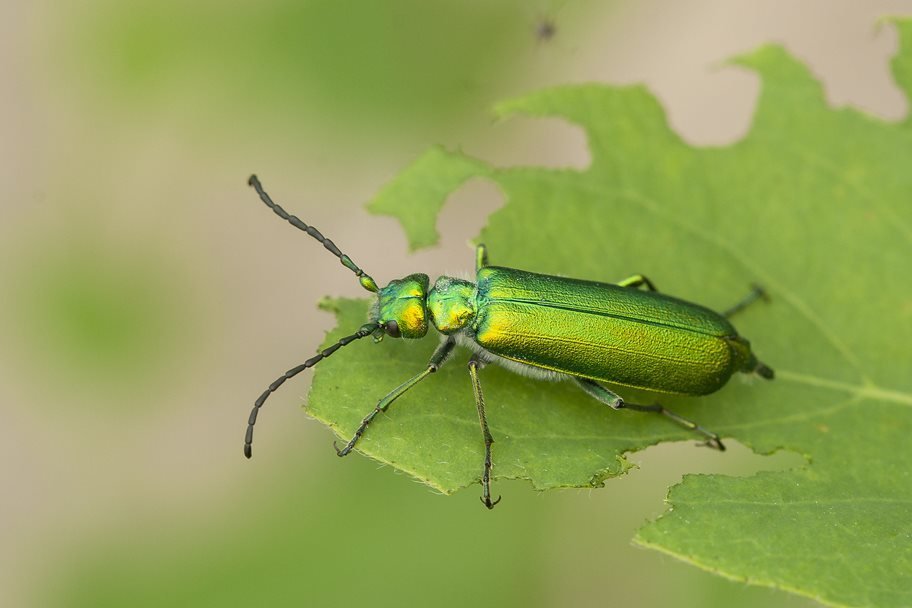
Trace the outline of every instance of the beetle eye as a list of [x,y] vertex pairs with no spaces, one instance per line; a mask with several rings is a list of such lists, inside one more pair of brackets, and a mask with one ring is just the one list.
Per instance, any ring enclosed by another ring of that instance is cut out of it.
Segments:
[[400,338],[401,336],[400,330],[397,321],[393,320],[389,320],[385,325],[385,332],[389,335],[394,338]]

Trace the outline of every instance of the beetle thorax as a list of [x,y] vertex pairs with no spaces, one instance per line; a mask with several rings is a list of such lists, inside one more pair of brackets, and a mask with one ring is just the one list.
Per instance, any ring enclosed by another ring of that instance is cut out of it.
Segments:
[[475,302],[476,285],[472,282],[456,278],[443,276],[439,278],[427,296],[427,307],[431,322],[442,334],[451,334],[460,330],[469,324],[475,316],[476,309]]

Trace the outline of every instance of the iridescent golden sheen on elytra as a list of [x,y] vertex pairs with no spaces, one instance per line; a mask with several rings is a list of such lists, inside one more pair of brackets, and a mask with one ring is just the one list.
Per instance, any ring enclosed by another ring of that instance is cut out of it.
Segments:
[[511,360],[575,376],[663,392],[703,395],[720,389],[736,371],[753,372],[757,362],[750,351],[749,343],[739,336],[728,320],[705,307],[655,292],[609,284],[537,274],[513,269],[489,266],[479,270],[477,276],[476,315],[472,325],[476,341],[488,351]]

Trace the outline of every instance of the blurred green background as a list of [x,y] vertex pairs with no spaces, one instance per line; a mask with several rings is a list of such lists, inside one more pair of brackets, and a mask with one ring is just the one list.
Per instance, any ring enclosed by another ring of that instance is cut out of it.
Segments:
[[896,42],[890,27],[874,28],[880,14],[912,14],[912,2],[751,2],[427,1],[117,2],[94,0],[68,6],[10,0],[0,30],[2,174],[6,188],[0,211],[0,390],[5,440],[0,443],[0,606],[45,606],[438,605],[559,606],[804,606],[814,602],[729,581],[628,544],[637,526],[662,512],[665,489],[687,472],[740,474],[802,465],[794,453],[760,457],[736,445],[725,455],[694,449],[692,442],[659,446],[631,457],[642,467],[598,490],[535,493],[522,483],[498,483],[504,502],[490,514],[477,503],[477,487],[448,498],[361,457],[335,458],[330,433],[301,412],[309,378],[300,376],[273,397],[257,430],[258,457],[247,463],[240,450],[249,405],[270,380],[311,355],[333,320],[314,306],[322,294],[363,296],[355,281],[318,247],[268,214],[244,182],[255,170],[282,203],[332,238],[356,260],[369,260],[378,278],[420,271],[435,275],[471,269],[472,253],[466,245],[500,201],[494,187],[474,182],[452,198],[440,219],[441,247],[409,254],[401,228],[391,219],[369,216],[361,206],[393,174],[431,144],[445,144],[497,162],[583,167],[588,157],[580,132],[558,121],[492,123],[489,108],[495,101],[553,84],[587,81],[645,82],[665,103],[672,126],[693,144],[723,145],[747,131],[758,83],[750,73],[723,65],[724,59],[768,41],[781,41],[821,77],[833,105],[850,104],[889,119],[907,112],[885,66]]

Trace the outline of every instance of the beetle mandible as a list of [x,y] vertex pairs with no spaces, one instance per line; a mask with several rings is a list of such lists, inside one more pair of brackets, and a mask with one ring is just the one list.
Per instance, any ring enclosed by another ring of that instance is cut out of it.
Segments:
[[627,402],[600,383],[605,382],[665,393],[704,395],[718,391],[736,372],[753,373],[770,380],[775,373],[755,357],[748,341],[739,335],[727,318],[766,294],[757,285],[745,299],[721,314],[699,305],[660,293],[649,279],[639,274],[614,284],[572,279],[489,265],[485,245],[476,247],[476,282],[442,275],[431,288],[428,275],[417,273],[398,279],[381,288],[330,240],[271,200],[254,174],[248,181],[264,203],[279,216],[317,240],[357,276],[362,287],[376,295],[367,324],[276,379],[257,399],[249,417],[243,453],[251,458],[254,423],[266,398],[288,379],[313,366],[342,347],[366,336],[417,339],[425,336],[432,325],[443,337],[425,368],[381,399],[342,448],[333,443],[339,457],[349,454],[377,415],[386,411],[396,399],[441,367],[459,344],[473,352],[467,365],[484,442],[481,502],[491,510],[501,499],[491,500],[492,438],[487,421],[478,370],[491,363],[538,380],[570,380],[586,393],[611,408],[657,413],[705,437],[704,444],[721,451],[725,448],[718,435],[658,404],[642,405]]

